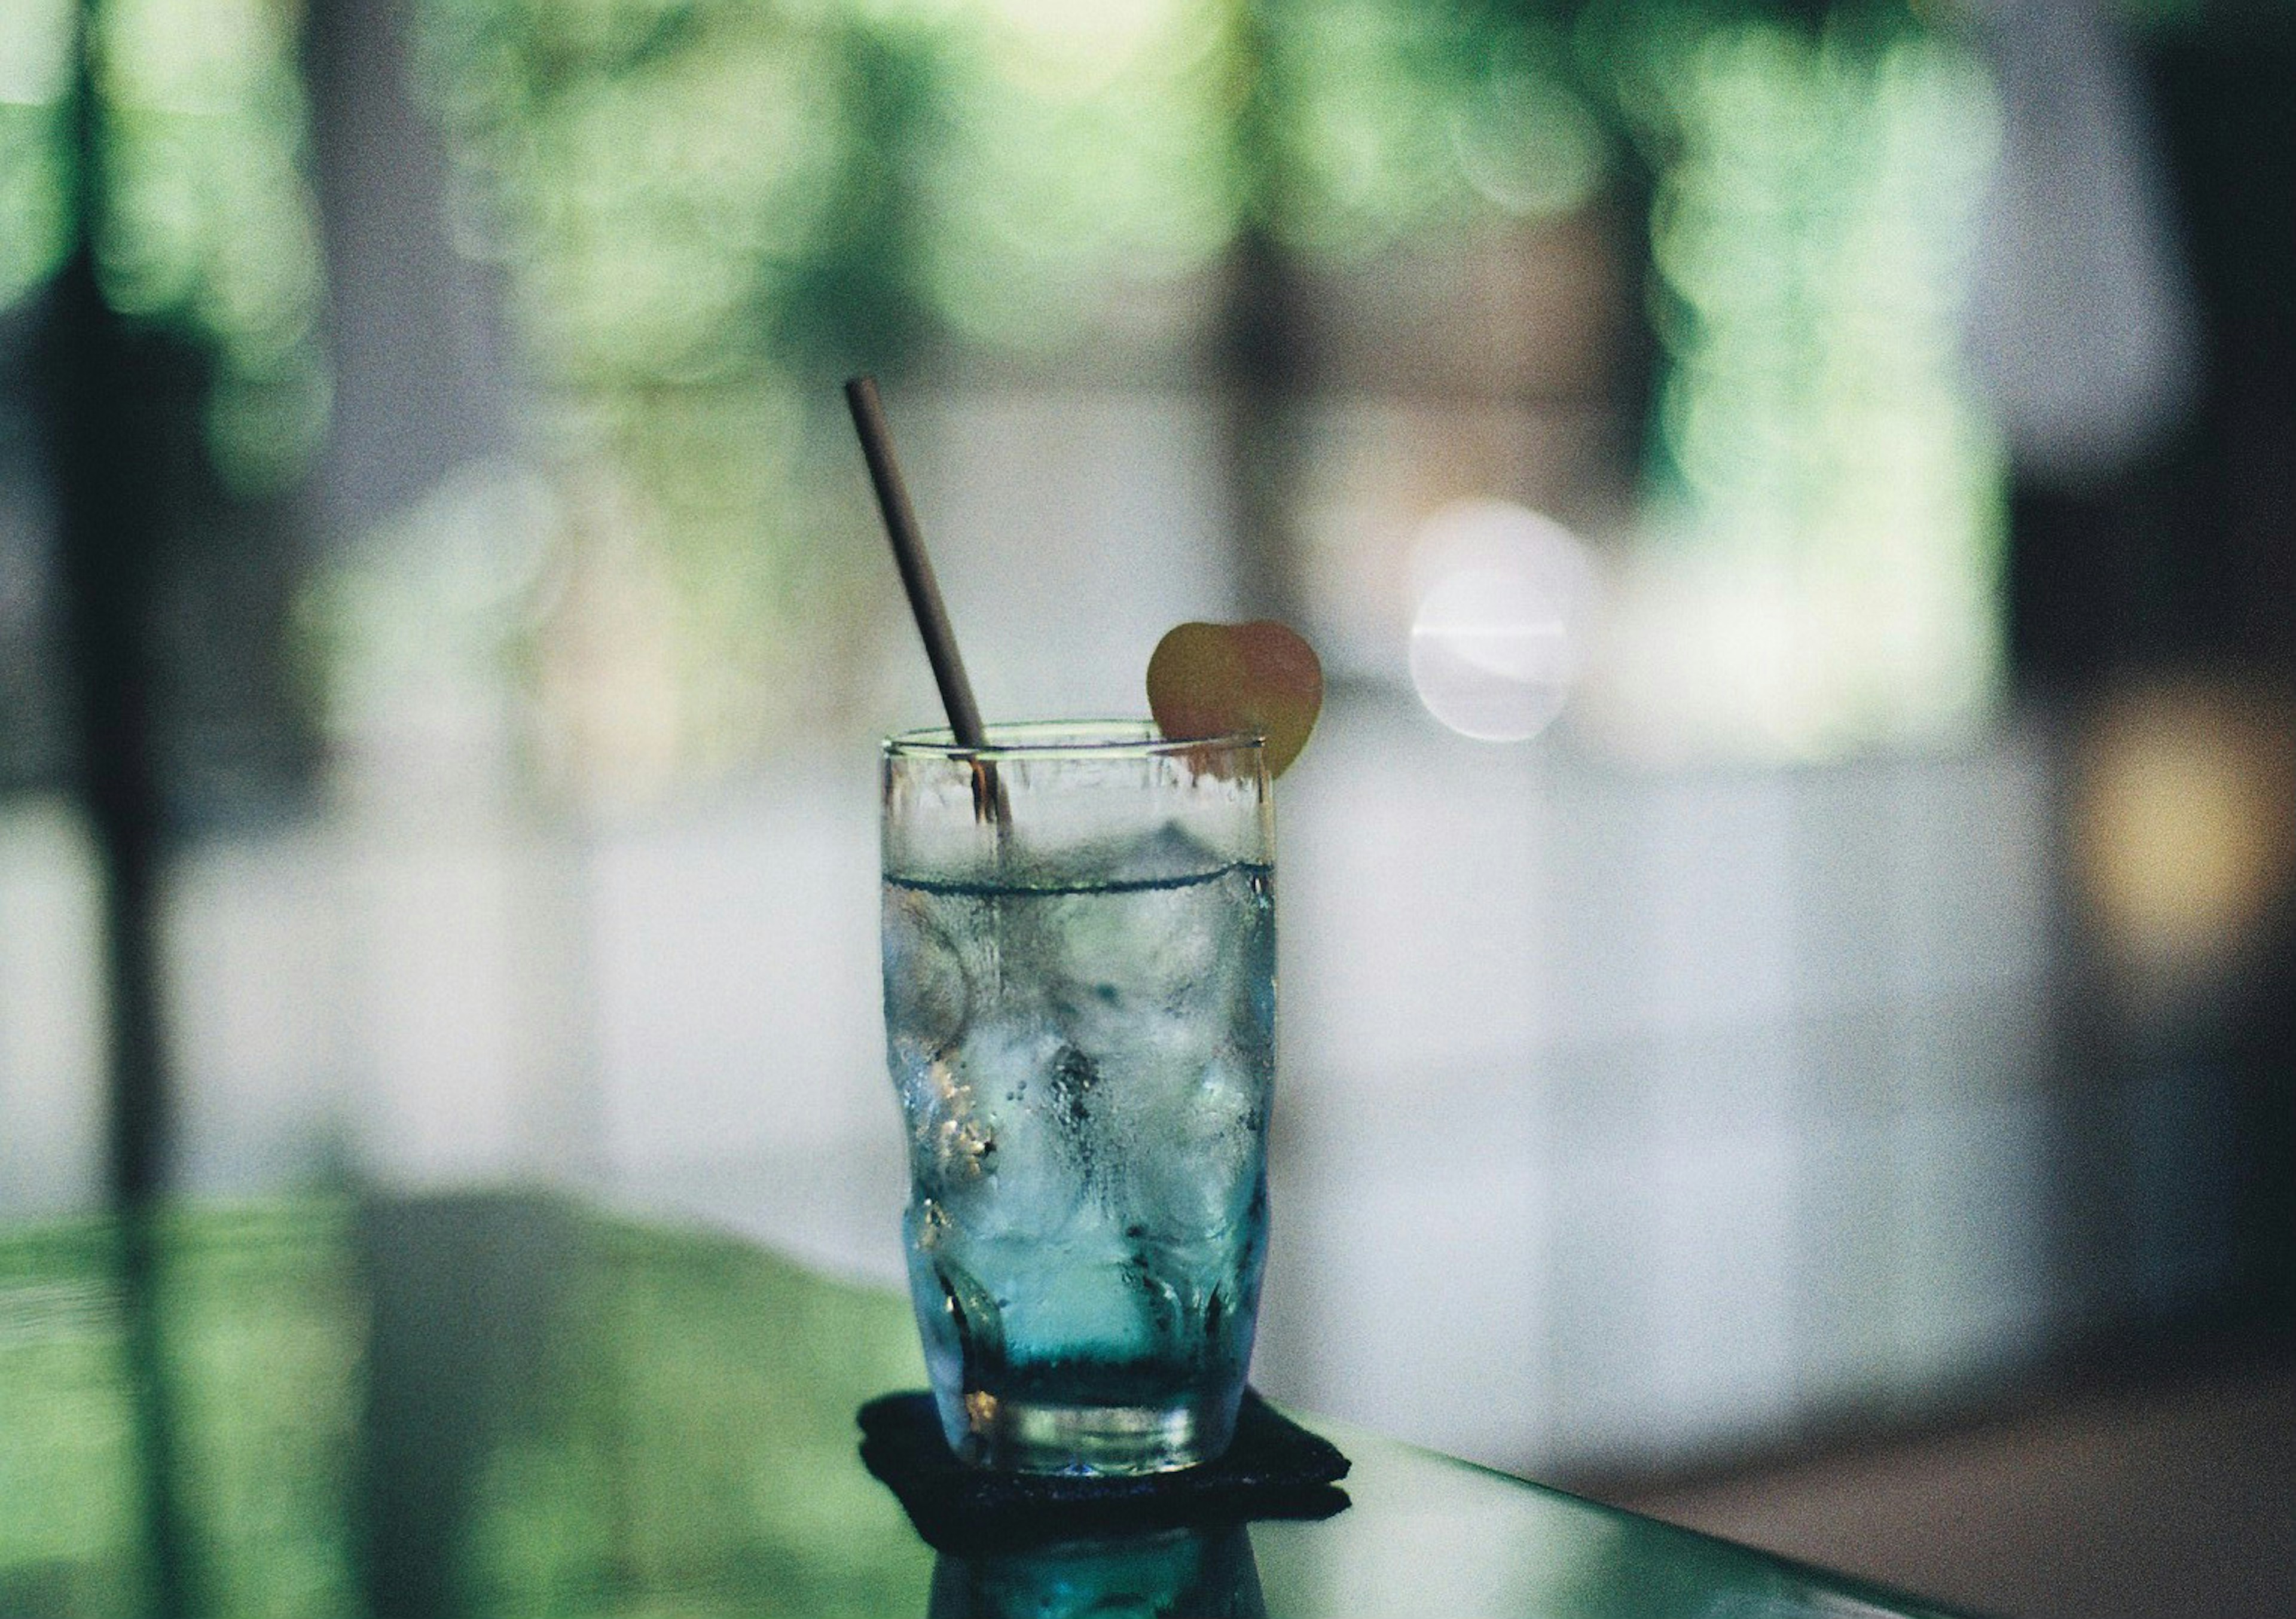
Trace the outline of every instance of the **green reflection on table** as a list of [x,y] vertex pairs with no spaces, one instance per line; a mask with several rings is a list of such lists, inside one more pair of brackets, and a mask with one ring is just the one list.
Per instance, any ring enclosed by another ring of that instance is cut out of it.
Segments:
[[735,1239],[613,1220],[559,1199],[506,1195],[184,1211],[134,1229],[96,1221],[0,1236],[0,1615],[926,1615],[931,1619],[1107,1615],[1648,1616],[1920,1615],[1937,1610],[1367,1435],[1334,1433],[1355,1460],[1349,1509],[1323,1523],[1260,1523],[1243,1532],[1157,1532],[988,1558],[936,1558],[857,1460],[852,1413],[864,1398],[922,1378],[906,1305],[894,1295],[834,1282]]

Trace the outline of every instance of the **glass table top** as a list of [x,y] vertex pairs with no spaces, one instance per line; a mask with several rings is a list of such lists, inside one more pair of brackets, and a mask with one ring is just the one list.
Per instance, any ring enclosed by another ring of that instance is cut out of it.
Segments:
[[172,1212],[133,1226],[96,1220],[0,1233],[0,1614],[78,1615],[919,1615],[932,1619],[1146,1615],[1359,1619],[1433,1615],[1729,1619],[1944,1614],[1948,1611],[1306,1416],[1352,1458],[1348,1509],[1325,1520],[1120,1535],[988,1558],[937,1555],[858,1460],[853,1412],[865,1398],[923,1381],[906,1301],[830,1280],[734,1239],[628,1222],[556,1198],[475,1193],[410,1201],[315,1201]]

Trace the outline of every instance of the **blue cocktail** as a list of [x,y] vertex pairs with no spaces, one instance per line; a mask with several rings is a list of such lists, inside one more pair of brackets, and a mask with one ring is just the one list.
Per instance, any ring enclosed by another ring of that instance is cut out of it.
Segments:
[[1256,739],[1168,743],[1144,724],[991,728],[988,750],[964,750],[937,732],[894,740],[885,752],[883,939],[889,1058],[908,1131],[913,1195],[906,1222],[913,1292],[942,1425],[956,1453],[977,1465],[1024,1470],[1138,1473],[1182,1468],[1219,1454],[1230,1439],[1251,1351],[1267,1224],[1265,1136],[1274,1066],[1274,910],[1270,800]]

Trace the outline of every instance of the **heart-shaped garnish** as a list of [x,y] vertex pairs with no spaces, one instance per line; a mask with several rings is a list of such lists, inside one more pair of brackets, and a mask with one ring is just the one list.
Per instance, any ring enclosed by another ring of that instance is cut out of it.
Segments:
[[1282,773],[1303,748],[1318,715],[1323,690],[1321,663],[1305,640],[1280,622],[1262,620],[1235,626],[1198,622],[1182,624],[1163,635],[1151,658],[1146,679],[1150,711],[1165,736],[1177,740],[1241,732],[1263,735],[1265,765],[1271,778]]

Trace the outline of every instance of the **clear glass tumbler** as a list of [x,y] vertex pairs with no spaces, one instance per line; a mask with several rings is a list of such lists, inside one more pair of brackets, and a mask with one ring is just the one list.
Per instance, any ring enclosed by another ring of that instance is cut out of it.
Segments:
[[1258,738],[1168,742],[1144,721],[992,726],[984,751],[960,748],[945,730],[895,737],[884,748],[882,944],[889,1061],[907,1128],[913,1191],[906,1222],[911,1287],[940,1419],[951,1448],[968,1463],[1016,1471],[1136,1474],[1181,1468],[1218,1456],[1230,1442],[1251,1351],[1267,1224],[1265,1136],[1273,1080],[1275,974],[1272,805]]

